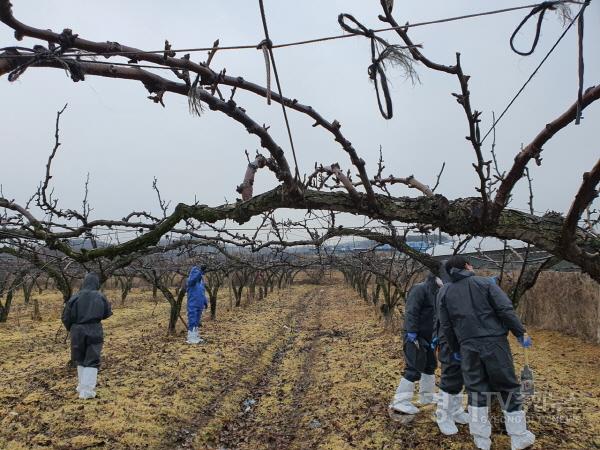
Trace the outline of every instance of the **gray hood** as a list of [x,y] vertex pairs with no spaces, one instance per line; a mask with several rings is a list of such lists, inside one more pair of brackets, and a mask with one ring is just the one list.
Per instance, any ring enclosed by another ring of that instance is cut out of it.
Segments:
[[451,268],[449,275],[452,282],[456,282],[468,277],[474,276],[474,272],[464,269]]
[[81,290],[99,290],[100,286],[100,281],[98,275],[92,272],[90,272],[85,276]]

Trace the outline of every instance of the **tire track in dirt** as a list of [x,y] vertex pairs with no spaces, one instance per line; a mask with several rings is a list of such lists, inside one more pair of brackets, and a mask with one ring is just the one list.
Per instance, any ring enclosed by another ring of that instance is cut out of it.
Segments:
[[[275,334],[258,349],[245,355],[238,365],[238,370],[227,379],[219,379],[219,383],[222,387],[215,392],[210,403],[199,411],[192,420],[170,433],[166,447],[183,449],[190,448],[203,448],[219,441],[218,437],[224,428],[230,424],[231,420],[227,417],[222,418],[221,408],[239,393],[258,392],[262,386],[266,386],[273,372],[281,362],[298,334],[294,329],[290,335],[290,324],[300,316],[300,320],[294,325],[297,331],[300,322],[305,315],[306,306],[315,295],[315,289],[299,297],[291,311],[282,318],[281,325]],[[262,368],[258,362],[271,353],[274,354]],[[199,445],[196,441],[199,439],[206,441]],[[251,374],[246,377],[241,377],[240,373]]]
[[[274,449],[288,448],[296,438],[300,427],[301,419],[305,411],[303,399],[306,392],[312,382],[313,369],[313,365],[322,336],[321,328],[322,326],[321,315],[317,312],[317,324],[315,328],[317,332],[312,335],[307,345],[303,350],[307,352],[300,369],[300,376],[292,391],[292,408],[287,410],[281,417],[278,424],[283,431],[281,435],[275,435],[272,444]],[[316,307],[321,310],[323,298],[322,295],[319,295]]]
[[[277,354],[272,367],[251,391],[249,396],[255,403],[250,406],[247,399],[241,403],[237,418],[223,427],[219,440],[219,449],[258,448],[279,449],[288,448],[295,439],[300,428],[300,424],[304,411],[302,399],[312,379],[312,367],[317,347],[323,334],[321,327],[320,312],[323,306],[323,288],[318,288],[313,291],[304,315],[293,335],[289,337],[285,347]],[[261,426],[258,414],[263,396],[275,396],[279,386],[283,363],[286,358],[302,359],[291,391],[286,397],[290,398],[289,404],[284,404],[284,398],[277,397],[277,404],[268,406],[270,414],[267,428]],[[304,344],[298,348],[298,340],[301,334],[307,334]]]

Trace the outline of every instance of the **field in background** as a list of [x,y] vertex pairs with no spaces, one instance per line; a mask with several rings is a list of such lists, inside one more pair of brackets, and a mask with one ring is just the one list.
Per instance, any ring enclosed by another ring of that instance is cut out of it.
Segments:
[[[58,318],[62,304],[57,294],[44,294],[40,301],[43,322],[32,322],[27,311],[15,309],[8,323],[0,325],[0,449],[41,448],[72,449],[95,448],[136,448],[353,449],[473,449],[466,427],[455,437],[442,437],[431,417],[433,406],[425,407],[409,428],[389,420],[386,410],[403,366],[399,333],[385,329],[375,309],[336,279],[329,284],[318,286],[302,284],[228,311],[225,290],[218,320],[204,322],[205,345],[194,347],[186,345],[181,323],[176,337],[166,336],[168,305],[164,300],[154,301],[150,291],[135,290],[122,307],[115,301],[115,315],[106,322],[105,358],[99,375],[98,398],[90,402],[76,399],[76,373],[67,367],[69,352]],[[530,355],[539,395],[528,401],[532,429],[539,436],[535,449],[588,449],[600,446],[600,347],[556,332],[533,330],[534,348]],[[494,433],[494,448],[509,448],[507,436]],[[518,371],[522,362],[520,348],[512,341]],[[108,291],[108,297],[117,298],[117,292]]]

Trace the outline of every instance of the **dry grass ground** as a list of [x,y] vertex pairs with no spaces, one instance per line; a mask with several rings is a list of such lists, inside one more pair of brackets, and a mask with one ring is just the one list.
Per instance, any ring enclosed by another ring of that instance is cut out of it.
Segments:
[[[60,303],[57,296],[40,298],[44,322],[33,324],[23,311],[15,311],[8,324],[0,324],[0,449],[48,448],[65,449],[101,448],[118,449],[138,448],[305,449],[472,449],[467,429],[463,426],[458,436],[442,437],[431,417],[433,406],[425,407],[409,427],[389,420],[386,407],[399,379],[402,368],[400,337],[385,331],[375,312],[343,284],[322,286],[303,285],[271,294],[268,298],[231,311],[222,310],[217,321],[206,321],[203,330],[207,343],[197,347],[185,345],[183,331],[176,337],[165,336],[167,307],[165,303],[154,304],[149,293],[135,290],[125,307],[117,307],[114,316],[105,323],[106,341],[103,366],[99,375],[98,398],[89,402],[76,399],[74,371],[67,368],[68,348],[58,330]],[[600,347],[552,332],[533,332],[535,347],[530,357],[540,395],[528,401],[533,431],[539,436],[535,449],[600,448]],[[494,433],[494,449],[510,448],[507,437]],[[517,367],[521,368],[521,355],[515,345]]]

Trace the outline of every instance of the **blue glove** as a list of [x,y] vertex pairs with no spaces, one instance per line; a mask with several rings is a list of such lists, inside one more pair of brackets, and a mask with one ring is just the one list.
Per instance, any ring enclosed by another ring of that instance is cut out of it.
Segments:
[[417,341],[417,333],[411,332],[410,332],[406,334],[406,338],[409,342],[413,342]]
[[455,353],[452,353],[452,360],[457,361],[455,362],[460,362],[462,358],[461,359],[461,354],[457,352],[453,352]]
[[438,337],[434,337],[430,345],[431,349],[434,350],[435,350],[438,345],[439,341],[439,339]]
[[525,335],[520,336],[517,338],[522,347],[526,348],[530,348],[532,345],[532,340],[530,336],[525,334]]

